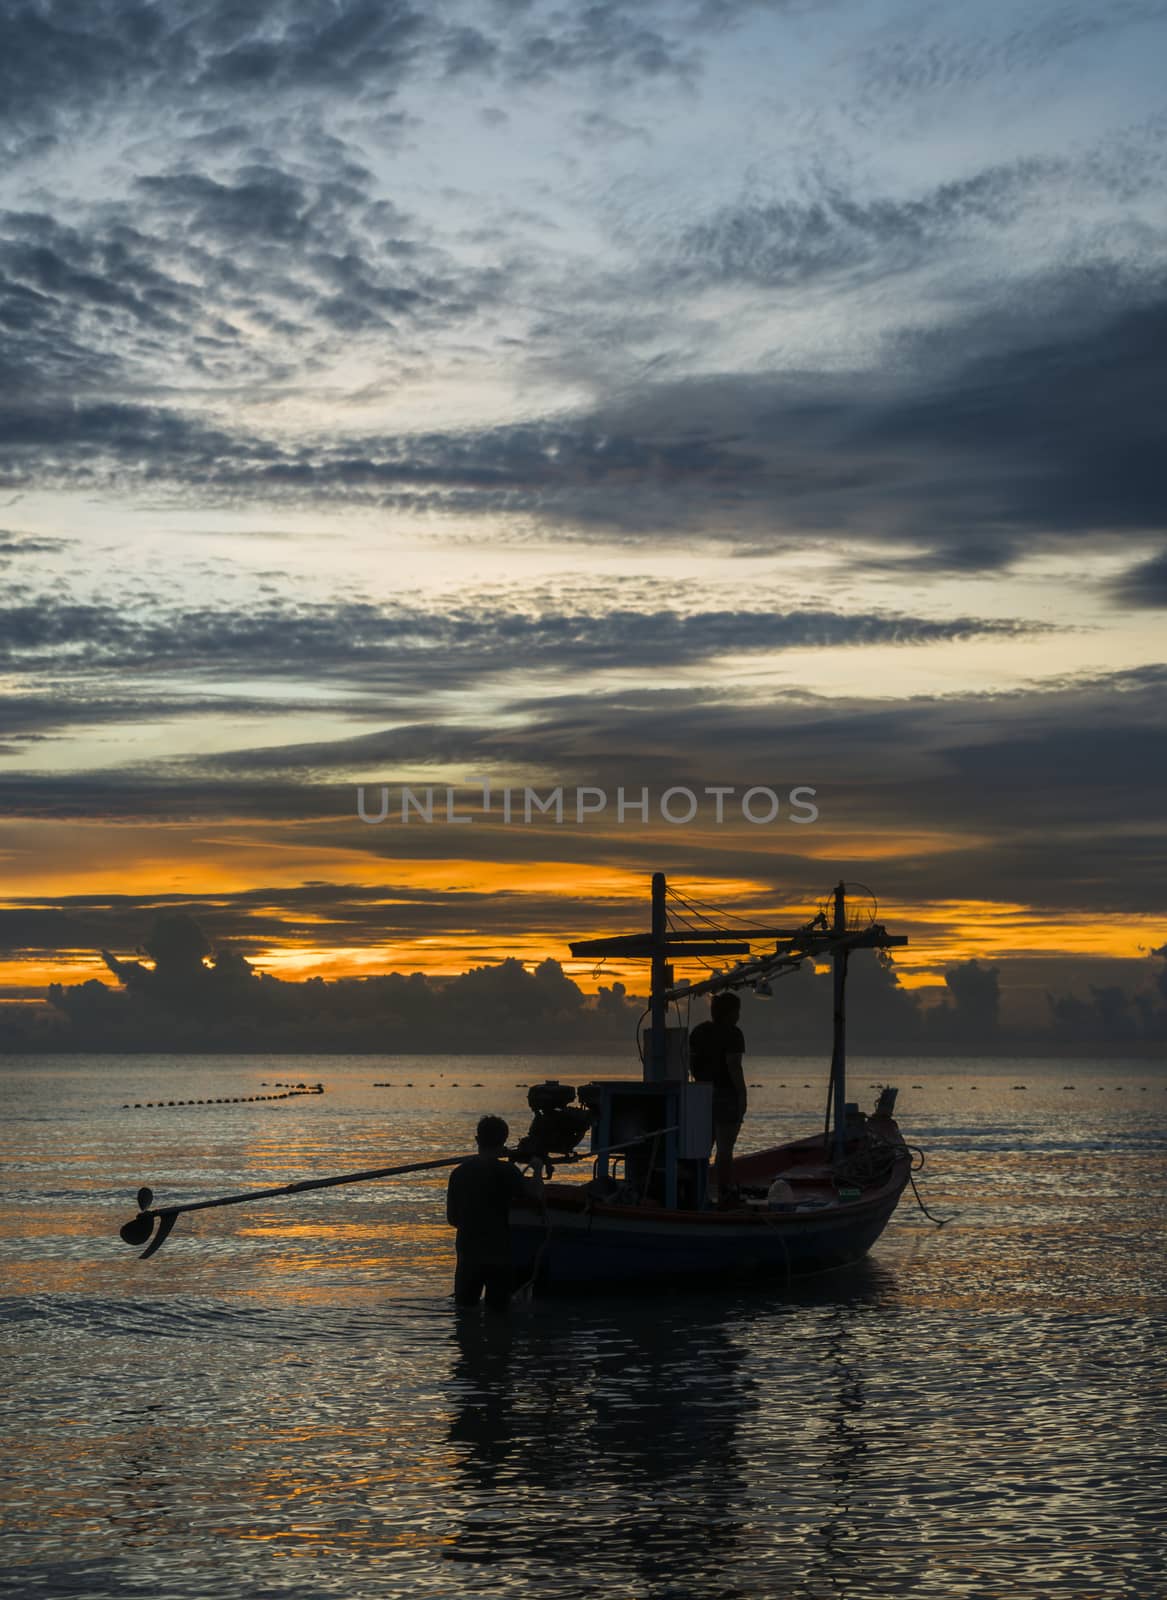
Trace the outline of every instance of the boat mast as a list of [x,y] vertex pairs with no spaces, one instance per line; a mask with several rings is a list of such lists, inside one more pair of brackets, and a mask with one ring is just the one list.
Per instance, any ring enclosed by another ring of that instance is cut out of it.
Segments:
[[846,1034],[845,991],[848,950],[844,942],[846,931],[845,885],[841,880],[834,890],[833,941],[831,957],[833,981],[833,1042],[830,1097],[834,1115],[834,1154],[839,1160],[844,1156],[846,1133]]
[[650,1036],[650,1054],[644,1065],[644,1081],[663,1081],[667,1075],[667,1041],[666,1037],[667,1005],[666,995],[672,980],[672,972],[668,960],[666,897],[667,889],[665,873],[656,871],[652,878],[651,921]]
[[[845,989],[849,952],[858,949],[890,949],[908,944],[906,936],[888,934],[884,926],[873,921],[867,928],[848,930],[845,883],[839,882],[833,891],[833,916],[824,909],[800,928],[753,927],[686,929],[669,932],[666,902],[667,884],[664,872],[653,873],[651,926],[648,932],[572,941],[569,950],[574,958],[651,958],[650,1042],[642,1063],[645,1083],[667,1081],[670,1066],[665,1031],[669,1003],[758,985],[768,978],[797,968],[805,961],[831,960],[833,984],[833,1043],[824,1142],[841,1158],[846,1140],[846,1060]],[[674,980],[673,961],[710,955],[722,959],[736,954],[748,959],[694,983]],[[775,940],[774,951],[752,956],[750,941]]]

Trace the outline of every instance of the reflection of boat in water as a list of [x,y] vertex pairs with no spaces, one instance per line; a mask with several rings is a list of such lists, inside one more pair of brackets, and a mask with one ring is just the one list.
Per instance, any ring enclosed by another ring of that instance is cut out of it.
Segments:
[[721,1596],[908,1592],[865,1580],[892,1567],[881,1499],[888,1436],[886,1414],[866,1402],[869,1374],[885,1379],[887,1352],[870,1328],[899,1303],[895,1276],[870,1259],[845,1272],[797,1280],[789,1298],[733,1291],[701,1296],[661,1292],[649,1298],[597,1292],[584,1303],[566,1298],[509,1318],[458,1317],[449,1333],[447,1470],[457,1515],[444,1530],[443,1558],[454,1564],[506,1572],[510,1586],[582,1595],[581,1574],[618,1594]]
[[[579,1090],[554,1082],[533,1086],[528,1097],[535,1118],[516,1154],[527,1161],[575,1159],[576,1146],[590,1131],[594,1173],[587,1182],[548,1182],[545,1219],[530,1207],[511,1210],[515,1269],[545,1288],[614,1281],[689,1280],[755,1273],[785,1279],[860,1259],[882,1234],[910,1177],[911,1157],[894,1119],[895,1089],[884,1089],[870,1117],[845,1100],[845,992],[848,957],[856,949],[883,949],[907,943],[870,919],[849,918],[844,884],[835,889],[831,916],[823,911],[801,928],[669,929],[664,874],[654,875],[651,932],[573,943],[575,956],[643,956],[652,959],[651,1021],[642,1055],[641,1080],[592,1082]],[[696,996],[749,987],[766,993],[768,980],[813,959],[829,959],[833,968],[834,1036],[825,1129],[792,1142],[738,1157],[733,1164],[734,1199],[714,1206],[709,1187],[712,1120],[711,1085],[688,1081],[686,1027],[668,1027],[668,1007]],[[747,959],[698,983],[674,982],[671,960],[706,955],[744,955]],[[750,948],[764,939],[775,947],[758,955]]]
[[[647,1310],[635,1301],[597,1298],[582,1309],[563,1303],[528,1317],[456,1319],[448,1393],[453,1404],[448,1439],[455,1454],[460,1520],[442,1553],[449,1562],[477,1565],[536,1562],[542,1572],[575,1572],[587,1544],[591,1563],[621,1577],[614,1592],[630,1593],[634,1583],[683,1572],[697,1594],[709,1590],[695,1581],[731,1559],[741,1539],[742,1507],[749,1489],[742,1457],[741,1433],[759,1416],[758,1383],[749,1370],[746,1312],[731,1298],[695,1307],[664,1297]],[[597,1528],[602,1527],[602,1554],[595,1547]]]

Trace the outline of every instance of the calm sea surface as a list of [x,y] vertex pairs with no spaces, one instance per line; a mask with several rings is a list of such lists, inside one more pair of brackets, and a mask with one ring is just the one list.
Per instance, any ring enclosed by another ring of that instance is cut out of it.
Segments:
[[[910,1193],[866,1264],[797,1289],[573,1299],[518,1306],[508,1321],[456,1318],[451,1308],[452,1240],[443,1218],[444,1173],[376,1183],[182,1217],[164,1250],[145,1263],[117,1237],[142,1181],[171,1203],[467,1149],[478,1114],[491,1109],[526,1128],[524,1084],[557,1074],[570,1083],[622,1070],[612,1059],[12,1057],[2,1060],[4,1193],[0,1203],[5,1430],[3,1593],[23,1596],[264,1597],[466,1596],[754,1597],[1163,1596],[1163,1250],[1167,1077],[1145,1063],[853,1062],[852,1090],[868,1109],[877,1081],[898,1083],[901,1128],[929,1154],[919,1187],[930,1210],[956,1218],[938,1231]],[[825,1098],[822,1063],[754,1060],[746,1150],[814,1130]],[[271,1102],[134,1109],[134,1102],[236,1098],[320,1080],[326,1094]]]

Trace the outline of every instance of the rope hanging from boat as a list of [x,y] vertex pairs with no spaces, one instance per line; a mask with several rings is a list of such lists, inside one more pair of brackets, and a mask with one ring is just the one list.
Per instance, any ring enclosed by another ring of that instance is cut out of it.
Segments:
[[945,1218],[939,1218],[926,1207],[920,1195],[913,1174],[923,1169],[926,1157],[923,1149],[917,1146],[909,1145],[905,1142],[903,1147],[919,1157],[919,1164],[914,1164],[909,1173],[909,1181],[918,1205],[922,1212],[940,1227],[944,1226],[948,1221],[955,1220],[959,1214],[954,1214]]
[[511,1300],[520,1303],[529,1303],[533,1298],[535,1286],[546,1255],[552,1240],[552,1223],[549,1211],[544,1207],[543,1218],[545,1230],[544,1238],[535,1254],[530,1275],[516,1288],[512,1291]]

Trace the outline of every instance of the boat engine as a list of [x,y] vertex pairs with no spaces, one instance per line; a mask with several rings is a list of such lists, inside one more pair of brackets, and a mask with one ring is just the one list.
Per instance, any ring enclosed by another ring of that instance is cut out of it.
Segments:
[[529,1106],[534,1113],[529,1130],[517,1144],[515,1153],[521,1158],[540,1158],[549,1170],[552,1157],[567,1158],[591,1130],[595,1119],[593,1112],[583,1107],[571,1105],[576,1092],[574,1087],[555,1080],[549,1080],[529,1087],[527,1097]]

